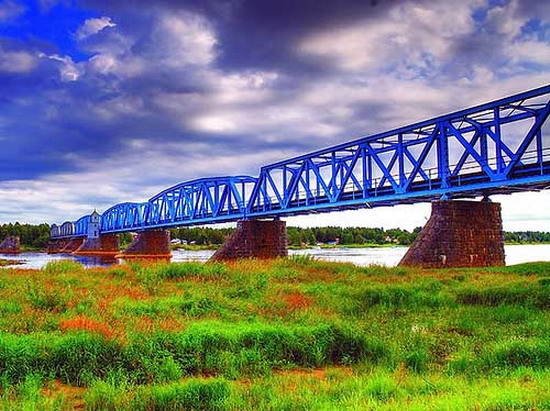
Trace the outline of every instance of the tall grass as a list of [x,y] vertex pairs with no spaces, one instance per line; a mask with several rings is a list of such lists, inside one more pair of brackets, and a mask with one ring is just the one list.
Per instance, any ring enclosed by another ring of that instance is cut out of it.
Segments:
[[44,272],[48,274],[63,274],[72,273],[84,270],[84,266],[76,261],[67,259],[62,259],[60,260],[56,260],[48,262],[43,269]]
[[218,263],[212,263],[205,264],[197,262],[186,262],[184,263],[176,263],[160,265],[156,267],[156,272],[159,277],[169,279],[198,278],[205,280],[223,278],[227,276],[228,271],[225,265]]
[[223,264],[177,263],[172,265],[135,263],[115,268],[82,269],[61,263],[40,271],[10,269],[0,271],[0,409],[47,409],[81,407],[83,394],[89,409],[191,409],[205,405],[227,409],[472,409],[546,409],[550,404],[550,396],[543,390],[550,375],[549,264],[522,265],[508,268],[430,270],[363,267],[300,258],[271,261],[246,260]]
[[388,353],[382,342],[349,330],[330,325],[308,326],[272,326],[264,324],[243,324],[228,326],[221,323],[205,323],[192,326],[184,332],[176,333],[158,332],[151,335],[137,335],[124,346],[98,335],[80,332],[63,336],[47,335],[18,337],[6,335],[0,336],[0,372],[8,381],[20,381],[32,373],[58,378],[73,385],[86,385],[95,378],[101,378],[117,370],[124,372],[128,377],[136,382],[150,382],[177,379],[184,375],[207,375],[218,374],[236,378],[242,375],[255,374],[264,374],[275,367],[294,366],[310,366],[315,367],[331,364],[350,364],[365,360],[377,362]]
[[459,302],[464,304],[475,305],[493,306],[504,305],[516,305],[524,307],[534,307],[542,309],[550,309],[550,293],[547,287],[542,283],[538,282],[527,285],[523,284],[491,287],[489,288],[465,288],[458,291],[456,297]]

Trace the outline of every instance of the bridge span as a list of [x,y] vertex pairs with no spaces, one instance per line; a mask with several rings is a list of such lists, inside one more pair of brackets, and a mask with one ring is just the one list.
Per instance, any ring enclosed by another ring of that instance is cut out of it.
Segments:
[[[234,176],[203,178],[181,183],[163,191],[143,203],[118,203],[101,214],[95,213],[51,227],[52,251],[100,252],[104,249],[118,250],[116,235],[125,232],[140,232],[136,244],[127,255],[151,254],[151,247],[143,246],[152,242],[163,243],[167,241],[166,228],[238,221],[241,238],[223,246],[218,255],[230,257],[239,246],[236,242],[251,243],[256,231],[274,232],[259,241],[276,256],[287,252],[280,239],[273,242],[269,238],[284,231],[280,217],[304,214],[435,201],[431,222],[440,232],[451,228],[462,232],[469,215],[483,215],[465,235],[471,237],[470,265],[476,265],[476,248],[492,249],[491,253],[501,253],[486,245],[503,241],[499,207],[487,203],[455,200],[546,189],[550,187],[550,85],[508,97],[381,133],[364,137],[261,167],[258,176]],[[430,266],[449,265],[449,256],[454,250],[442,252],[436,243],[448,241],[425,231],[422,248],[436,247],[435,262]],[[260,256],[271,254],[248,250],[237,256]],[[503,250],[501,259],[482,259],[484,265],[504,262]],[[170,255],[167,244],[152,254]],[[460,214],[463,220],[457,227],[449,218]],[[409,257],[409,263],[428,258],[423,256]],[[477,241],[487,235],[484,229],[491,229],[491,239]],[[485,227],[487,220],[495,220],[490,227]]]

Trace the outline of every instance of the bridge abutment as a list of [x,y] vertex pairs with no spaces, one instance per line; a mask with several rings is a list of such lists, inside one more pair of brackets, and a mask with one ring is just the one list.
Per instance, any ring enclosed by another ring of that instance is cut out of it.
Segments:
[[502,227],[501,208],[500,203],[450,200],[432,202],[432,216],[400,262],[400,266],[417,266],[427,268],[467,267],[501,266],[505,264],[504,243],[504,237]]
[[20,237],[18,236],[7,235],[4,240],[0,243],[0,254],[19,254],[20,252]]
[[119,238],[118,234],[102,234],[97,237],[92,238],[90,237],[86,238],[82,244],[78,249],[72,253],[76,255],[103,256],[111,256],[113,257],[120,253],[119,248]]
[[263,220],[242,220],[237,223],[237,229],[215,253],[210,260],[215,261],[230,260],[246,258],[252,258],[267,259],[287,256],[287,245],[286,222],[278,220],[269,221]]
[[170,241],[170,235],[168,230],[160,229],[162,230],[155,229],[157,230],[146,230],[139,232],[134,241],[130,244],[126,250],[121,253],[116,255],[117,258],[140,258],[145,259],[152,258],[171,258]]

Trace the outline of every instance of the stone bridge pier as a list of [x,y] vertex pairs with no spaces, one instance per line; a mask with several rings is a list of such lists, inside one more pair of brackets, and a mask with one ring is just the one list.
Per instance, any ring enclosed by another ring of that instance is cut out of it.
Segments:
[[70,240],[66,239],[52,239],[48,244],[47,249],[47,253],[49,254],[53,254],[60,253],[63,248],[65,248]]
[[0,243],[0,254],[19,254],[20,252],[20,237],[18,236],[7,235],[4,240]]
[[502,227],[501,208],[500,204],[487,201],[478,202],[474,201],[443,200],[433,202],[431,217],[398,265],[405,266],[415,266],[427,268],[471,267],[500,266],[505,265],[504,238]]
[[83,243],[85,239],[84,237],[74,237],[72,238],[71,238],[67,241],[65,246],[58,251],[60,253],[71,253],[78,249]]
[[287,245],[286,222],[279,220],[242,220],[237,223],[237,229],[215,253],[210,260],[215,261],[230,260],[248,258],[252,258],[267,259],[287,256]]
[[74,255],[91,256],[98,256],[113,257],[119,254],[119,236],[116,234],[101,234],[96,237],[87,237],[78,249],[73,252]]
[[116,255],[117,258],[130,259],[154,259],[171,258],[170,241],[170,235],[168,230],[160,229],[152,229],[139,232],[127,249]]

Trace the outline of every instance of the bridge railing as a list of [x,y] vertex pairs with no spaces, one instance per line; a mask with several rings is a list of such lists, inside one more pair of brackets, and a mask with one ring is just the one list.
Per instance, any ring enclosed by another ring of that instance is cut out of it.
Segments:
[[[541,176],[550,174],[550,147],[543,149],[543,162],[538,162],[538,153],[534,150],[528,151],[523,157],[518,167],[523,172]],[[481,168],[476,161],[467,161],[462,167],[463,174],[458,174],[456,180],[456,187],[468,186],[474,179],[481,177]],[[301,205],[308,204],[313,205],[317,204],[317,199],[326,200],[323,196],[322,189],[319,193],[315,189],[307,191],[302,188],[298,190],[294,199],[296,205]],[[421,187],[431,190],[435,187],[431,183],[437,180],[437,167],[432,167],[425,170],[429,180],[424,180],[421,176],[417,176],[414,182],[417,189]],[[384,194],[387,189],[391,189],[391,185],[386,178],[385,184],[381,186],[383,178],[377,177],[372,182],[373,190],[371,190],[372,197],[377,197]],[[363,198],[361,192],[356,189],[357,187],[355,182],[348,182],[343,189],[344,196],[350,197],[354,199],[359,198]],[[267,203],[278,205],[278,197],[272,195],[267,197]],[[364,182],[361,178],[356,181],[362,186]],[[392,173],[392,177],[397,180],[399,176]],[[490,157],[490,161],[496,161],[496,157]],[[308,196],[312,192],[314,196]]]

